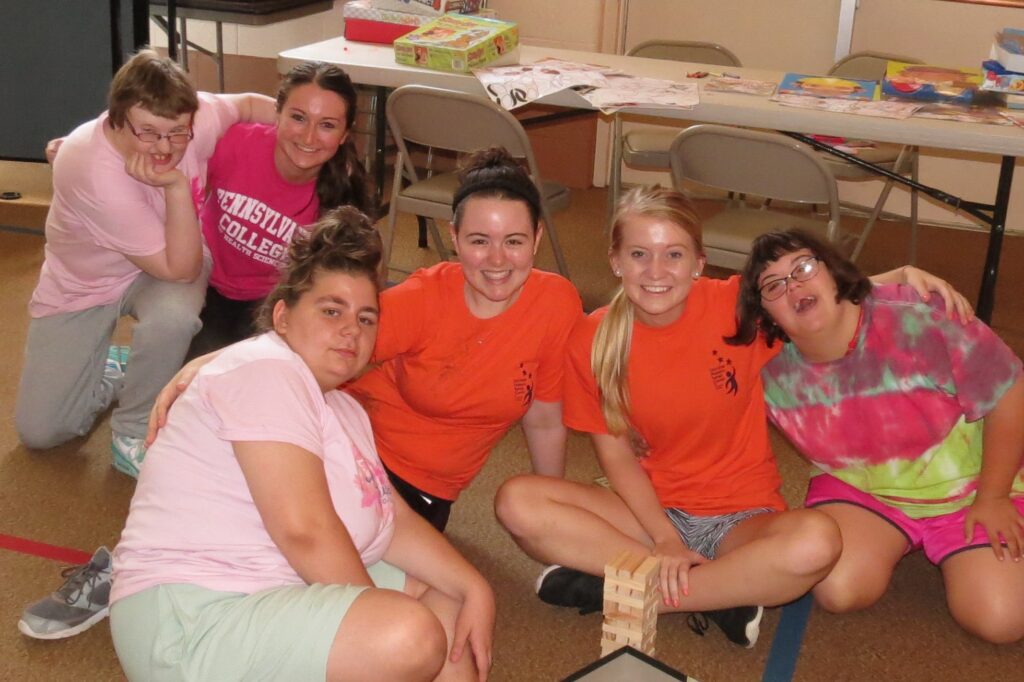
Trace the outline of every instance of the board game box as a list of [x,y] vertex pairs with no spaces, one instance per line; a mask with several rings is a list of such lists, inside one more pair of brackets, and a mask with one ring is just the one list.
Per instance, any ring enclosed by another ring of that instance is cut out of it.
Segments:
[[444,15],[397,39],[394,44],[396,62],[439,70],[462,73],[486,64],[518,64],[518,52],[519,36],[517,23],[466,15],[450,14]]

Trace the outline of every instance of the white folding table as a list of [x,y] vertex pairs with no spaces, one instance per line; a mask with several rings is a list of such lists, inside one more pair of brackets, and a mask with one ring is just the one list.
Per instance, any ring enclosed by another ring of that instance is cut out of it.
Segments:
[[[702,88],[699,105],[690,110],[631,108],[630,113],[691,121],[781,130],[825,151],[836,153],[835,149],[804,136],[808,133],[864,139],[942,149],[993,154],[1003,158],[993,203],[982,203],[965,200],[897,175],[893,178],[979,219],[990,227],[987,255],[977,302],[977,317],[990,322],[1015,159],[1024,155],[1024,130],[1015,126],[1001,126],[919,118],[895,119],[834,113],[783,106],[764,97],[722,92],[704,92]],[[282,72],[303,61],[315,60],[335,63],[343,67],[356,83],[392,89],[410,82],[488,96],[480,82],[473,75],[441,72],[395,63],[392,46],[347,41],[343,38],[335,38],[281,52],[277,64]],[[521,45],[521,63],[533,63],[548,57],[607,66],[640,76],[685,81],[687,72],[715,70],[719,67],[599,53]],[[541,98],[540,103],[579,109],[592,108],[583,98],[568,90]],[[782,72],[752,68],[729,69],[746,78],[780,82]],[[377,154],[383,154],[383,128],[379,124]],[[855,163],[864,164],[859,158],[837,153]],[[378,107],[378,120],[382,119],[383,107]]]

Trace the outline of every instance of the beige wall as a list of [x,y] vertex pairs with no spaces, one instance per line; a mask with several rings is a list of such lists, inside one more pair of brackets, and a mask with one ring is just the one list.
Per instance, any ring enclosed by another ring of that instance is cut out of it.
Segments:
[[833,61],[836,27],[838,23],[839,0],[650,0],[630,0],[627,37],[627,48],[645,40],[660,38],[717,42],[735,52],[744,65],[789,71],[825,69]]

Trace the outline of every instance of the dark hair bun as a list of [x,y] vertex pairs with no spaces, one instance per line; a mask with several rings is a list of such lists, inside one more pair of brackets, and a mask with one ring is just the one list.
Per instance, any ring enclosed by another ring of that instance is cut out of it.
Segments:
[[528,205],[533,222],[536,223],[540,214],[541,197],[524,164],[515,158],[503,147],[494,146],[474,152],[466,160],[459,173],[460,185],[453,197],[452,208],[457,218],[461,215],[459,205],[467,198],[476,194],[523,200]]
[[460,165],[459,180],[465,184],[469,176],[487,170],[492,170],[500,173],[505,172],[512,174],[519,173],[528,176],[525,166],[521,161],[516,159],[503,147],[495,146],[478,150],[464,159]]

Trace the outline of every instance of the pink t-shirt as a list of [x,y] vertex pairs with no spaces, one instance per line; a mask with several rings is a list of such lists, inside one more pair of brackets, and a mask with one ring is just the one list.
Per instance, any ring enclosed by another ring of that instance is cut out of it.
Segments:
[[334,509],[344,523],[365,565],[380,560],[393,537],[394,511],[389,482],[377,456],[367,415],[353,398],[337,390],[323,395],[307,365],[273,332],[232,345],[205,367],[171,409],[167,425],[147,453],[122,537],[116,549],[112,602],[158,584],[185,583],[216,590],[247,593],[303,582],[267,532],[231,446],[232,441],[274,441],[297,445],[322,459]]
[[280,268],[286,260],[288,246],[295,235],[317,219],[319,208],[315,180],[299,184],[290,183],[280,176],[274,163],[276,127],[262,124],[235,124],[220,140],[208,166],[207,183],[209,194],[200,212],[204,238],[213,258],[210,284],[222,295],[232,300],[249,301],[265,297],[278,282]]
[[[125,170],[125,161],[103,133],[108,117],[105,112],[99,118],[81,125],[64,140],[54,164],[52,203],[47,217],[45,255],[39,281],[29,304],[30,315],[37,318],[110,304],[119,298],[141,271],[126,256],[146,256],[158,253],[165,248],[165,203],[163,190],[135,180]],[[189,178],[197,204],[204,194],[206,161],[213,153],[217,140],[239,117],[237,107],[226,97],[199,92],[200,106],[194,121],[194,137],[177,168]]]

